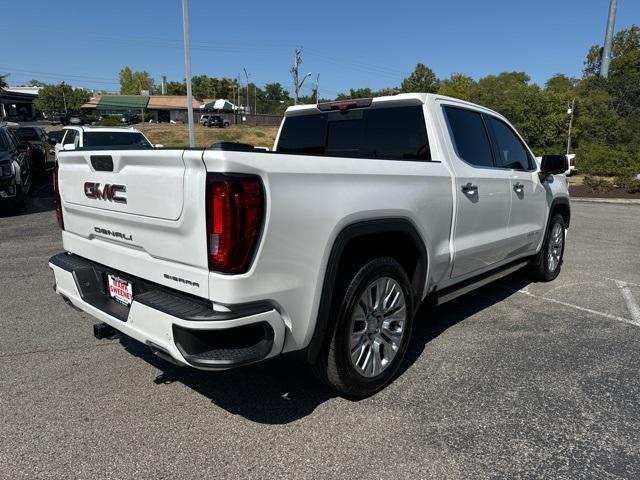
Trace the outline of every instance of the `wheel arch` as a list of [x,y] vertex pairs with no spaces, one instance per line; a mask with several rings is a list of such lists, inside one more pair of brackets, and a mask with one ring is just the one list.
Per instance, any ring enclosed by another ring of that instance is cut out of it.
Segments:
[[562,215],[566,227],[568,228],[570,223],[571,215],[570,200],[566,197],[557,197],[552,201],[549,212],[549,217],[547,221],[547,230],[550,222],[554,214],[558,213]]
[[334,241],[330,252],[324,274],[320,299],[313,334],[309,344],[305,349],[305,360],[311,363],[317,358],[335,322],[331,315],[334,290],[340,275],[349,264],[350,259],[346,258],[352,250],[357,250],[359,259],[366,258],[368,253],[374,253],[377,249],[361,251],[357,249],[369,241],[376,246],[386,239],[402,239],[402,246],[406,247],[410,245],[414,249],[412,253],[406,251],[400,252],[388,253],[393,247],[388,245],[386,250],[381,251],[387,255],[396,258],[407,270],[407,262],[411,262],[413,252],[415,252],[415,265],[412,271],[407,271],[412,285],[414,304],[418,304],[422,299],[427,276],[428,254],[426,245],[414,224],[407,218],[384,218],[361,221],[347,225],[339,232]]

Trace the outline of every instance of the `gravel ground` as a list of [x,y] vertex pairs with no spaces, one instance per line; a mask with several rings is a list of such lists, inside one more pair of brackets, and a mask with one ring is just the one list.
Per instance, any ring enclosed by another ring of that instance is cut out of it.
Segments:
[[414,338],[401,375],[392,385],[371,398],[357,402],[345,400],[317,383],[304,367],[284,358],[219,374],[177,368],[156,357],[139,343],[125,338],[99,341],[92,337],[90,317],[69,308],[54,294],[47,259],[62,248],[51,205],[51,187],[41,184],[27,215],[0,214],[0,299],[0,479],[249,478],[640,478],[640,395],[639,364],[640,318],[634,318],[633,304],[640,302],[640,205],[574,204],[565,262],[560,278],[549,284],[529,284],[522,274],[513,275],[436,309],[419,312]]

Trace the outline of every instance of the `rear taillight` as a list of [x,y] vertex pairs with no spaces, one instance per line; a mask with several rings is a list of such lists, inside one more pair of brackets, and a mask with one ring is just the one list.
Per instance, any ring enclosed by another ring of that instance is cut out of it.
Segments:
[[260,178],[252,175],[220,174],[209,174],[207,178],[207,221],[209,266],[210,270],[225,273],[243,273],[248,270],[257,246],[262,227],[265,208],[264,189]]
[[59,189],[58,178],[58,167],[57,162],[53,174],[54,203],[57,220],[59,227],[64,230],[64,223],[62,211],[61,200]]
[[575,157],[574,157],[570,159],[570,166],[575,166],[576,162],[576,161]]

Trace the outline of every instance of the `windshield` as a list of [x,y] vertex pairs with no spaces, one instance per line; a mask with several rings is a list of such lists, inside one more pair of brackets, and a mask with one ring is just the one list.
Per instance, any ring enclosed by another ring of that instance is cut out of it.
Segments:
[[125,146],[130,147],[152,148],[152,146],[141,133],[137,132],[85,132],[83,139],[83,147]]
[[7,139],[4,134],[0,131],[0,150],[8,150],[9,147]]
[[33,141],[37,141],[41,140],[35,130],[31,128],[18,128],[15,132],[17,137],[21,140]]

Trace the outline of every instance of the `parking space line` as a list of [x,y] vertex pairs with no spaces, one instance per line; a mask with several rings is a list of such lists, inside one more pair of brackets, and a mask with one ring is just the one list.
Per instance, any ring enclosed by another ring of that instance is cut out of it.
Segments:
[[589,313],[615,320],[630,324],[637,326],[640,326],[640,320],[633,319],[629,319],[610,314],[562,301],[534,294],[528,291],[529,290],[518,290],[518,292],[529,296],[534,298],[569,307]]
[[637,318],[630,319],[595,310],[570,303],[550,298],[532,293],[528,290],[529,285],[525,286],[524,288],[517,290],[510,287],[504,284],[498,284],[502,287],[517,293],[521,293],[530,297],[565,306],[582,311],[592,314],[630,324],[636,326],[640,326],[640,318],[636,319]]
[[640,308],[636,302],[629,287],[627,283],[622,281],[616,280],[615,282],[620,290],[625,301],[629,312],[632,318],[637,325],[640,325]]

